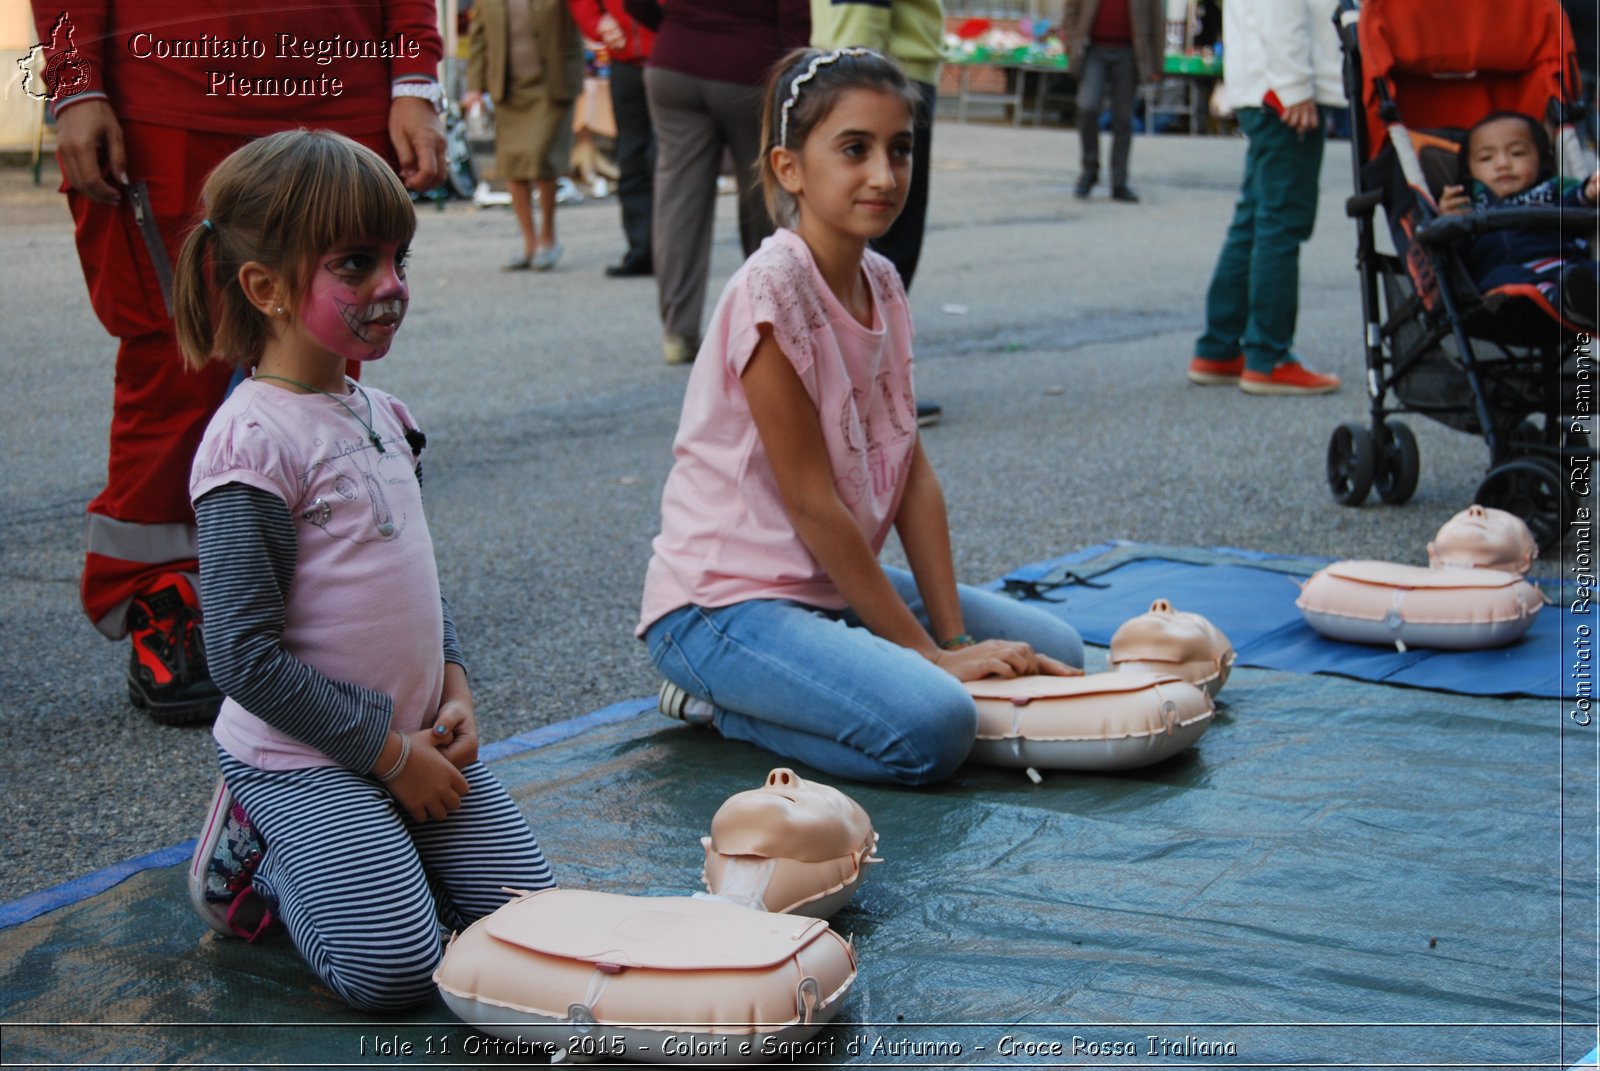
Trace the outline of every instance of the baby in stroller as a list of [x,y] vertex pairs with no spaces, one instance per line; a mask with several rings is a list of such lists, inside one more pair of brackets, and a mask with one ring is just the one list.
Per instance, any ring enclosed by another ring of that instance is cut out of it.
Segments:
[[[1583,181],[1556,174],[1550,139],[1541,123],[1527,115],[1516,111],[1497,111],[1480,120],[1469,130],[1460,158],[1460,183],[1445,186],[1437,202],[1442,213],[1463,214],[1526,207],[1591,207],[1600,201],[1600,171]],[[1471,235],[1462,252],[1464,263],[1475,284],[1485,293],[1500,287],[1531,287],[1564,319],[1583,328],[1595,329],[1600,266],[1583,228],[1557,229],[1514,228]]]

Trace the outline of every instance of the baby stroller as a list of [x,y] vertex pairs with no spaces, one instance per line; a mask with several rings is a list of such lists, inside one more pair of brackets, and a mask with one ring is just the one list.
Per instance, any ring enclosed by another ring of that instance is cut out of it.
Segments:
[[[1346,91],[1352,105],[1355,193],[1346,206],[1357,227],[1371,424],[1345,423],[1334,431],[1328,448],[1327,473],[1331,492],[1343,505],[1359,505],[1373,488],[1384,503],[1404,504],[1416,489],[1420,469],[1416,438],[1394,414],[1417,413],[1486,440],[1490,464],[1474,500],[1509,511],[1527,520],[1543,550],[1560,541],[1571,486],[1584,486],[1593,445],[1562,416],[1592,411],[1593,396],[1578,397],[1580,362],[1593,357],[1578,351],[1578,331],[1532,287],[1505,287],[1478,293],[1461,262],[1460,242],[1478,230],[1503,227],[1594,227],[1594,216],[1553,208],[1524,208],[1467,216],[1442,216],[1435,202],[1445,184],[1454,183],[1465,129],[1492,110],[1517,110],[1565,128],[1557,161],[1583,175],[1570,125],[1579,85],[1570,29],[1558,0],[1341,0],[1336,18],[1343,50]],[[1395,252],[1379,252],[1374,220],[1379,206],[1387,219]]]

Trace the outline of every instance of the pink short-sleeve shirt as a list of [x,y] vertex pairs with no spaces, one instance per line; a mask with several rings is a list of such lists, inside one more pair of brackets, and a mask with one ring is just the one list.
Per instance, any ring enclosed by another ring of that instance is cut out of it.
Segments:
[[794,530],[751,415],[741,376],[767,325],[815,405],[839,496],[875,554],[880,550],[893,523],[917,441],[912,372],[912,329],[906,297],[897,273],[888,259],[869,251],[862,267],[872,295],[874,325],[867,328],[850,316],[823,279],[805,242],[792,231],[780,229],[728,280],[688,383],[670,472],[662,496],[662,525],[647,570],[638,634],[665,614],[686,605],[717,607],[758,598],[785,599],[825,609],[843,609],[845,600]]
[[[342,399],[369,421],[385,447],[378,451],[355,416],[338,399],[318,394],[298,394],[249,379],[238,386],[210,421],[193,463],[190,486],[192,500],[223,484],[242,483],[281,498],[295,521],[298,560],[287,601],[282,643],[287,652],[331,679],[354,683],[393,698],[392,728],[407,733],[431,723],[437,712],[444,681],[442,608],[433,547],[423,512],[414,456],[404,432],[416,425],[402,402],[369,386]],[[214,736],[235,758],[262,769],[293,769],[334,764],[329,756],[279,731],[228,697],[215,721]]]

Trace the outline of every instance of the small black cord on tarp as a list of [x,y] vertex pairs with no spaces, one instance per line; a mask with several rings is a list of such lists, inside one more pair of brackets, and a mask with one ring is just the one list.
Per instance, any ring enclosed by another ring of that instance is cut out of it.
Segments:
[[1051,598],[1048,593],[1063,587],[1080,586],[1098,589],[1108,588],[1109,584],[1094,581],[1069,570],[1052,579],[1041,578],[1033,580],[1008,578],[1002,581],[1002,591],[1015,598],[1057,603],[1067,602],[1067,597]]

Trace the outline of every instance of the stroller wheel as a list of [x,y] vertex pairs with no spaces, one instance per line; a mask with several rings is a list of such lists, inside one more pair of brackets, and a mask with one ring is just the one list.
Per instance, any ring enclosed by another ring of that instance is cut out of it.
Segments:
[[1406,425],[1397,421],[1387,421],[1379,425],[1377,432],[1377,473],[1374,485],[1380,500],[1387,504],[1398,505],[1409,501],[1416,489],[1420,464],[1418,447],[1414,435]]
[[1358,506],[1366,499],[1375,478],[1377,466],[1376,452],[1371,434],[1367,427],[1356,423],[1345,423],[1336,428],[1330,439],[1327,455],[1327,476],[1330,489],[1336,500],[1347,506]]
[[1549,422],[1548,417],[1543,424],[1531,419],[1522,420],[1510,433],[1511,454],[1517,457],[1532,456],[1558,462],[1562,458],[1593,458],[1593,450],[1588,432],[1581,422],[1564,428],[1561,421]]
[[1560,541],[1565,490],[1560,469],[1555,463],[1542,458],[1525,457],[1512,460],[1491,469],[1477,489],[1475,500],[1478,505],[1504,510],[1526,521],[1541,552],[1547,552]]

